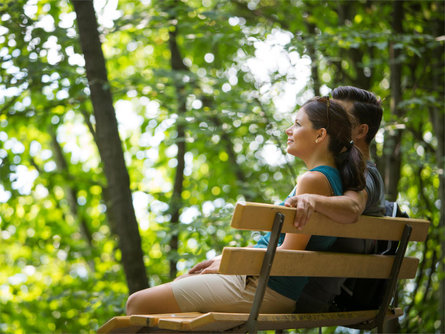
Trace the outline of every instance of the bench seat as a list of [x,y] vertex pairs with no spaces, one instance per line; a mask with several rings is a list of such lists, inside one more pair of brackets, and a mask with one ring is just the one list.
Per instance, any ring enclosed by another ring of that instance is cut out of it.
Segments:
[[[114,317],[110,320],[98,330],[98,333],[125,333],[164,332],[168,331],[177,332],[188,332],[193,331],[200,332],[229,331],[232,329],[236,333],[236,327],[242,325],[247,321],[249,313],[226,313],[214,312],[204,313],[193,312],[189,313],[167,314],[139,315]],[[289,314],[260,314],[258,317],[258,330],[282,329],[303,328],[309,328],[329,326],[348,326],[352,327],[375,318],[378,310],[369,310],[365,311],[341,312],[319,313]],[[401,308],[397,308],[388,311],[384,320],[391,320],[403,314]]]

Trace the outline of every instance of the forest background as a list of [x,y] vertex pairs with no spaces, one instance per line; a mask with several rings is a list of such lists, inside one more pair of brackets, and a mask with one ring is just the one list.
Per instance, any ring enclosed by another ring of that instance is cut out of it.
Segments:
[[2,0],[0,7],[0,173],[0,333],[80,333],[93,331],[111,317],[122,313],[129,292],[168,281],[201,260],[217,255],[225,245],[243,246],[252,242],[259,235],[230,230],[229,221],[234,204],[241,200],[274,203],[288,195],[304,166],[285,154],[285,130],[299,105],[313,95],[325,95],[338,85],[353,85],[375,92],[383,101],[384,119],[371,152],[385,180],[387,200],[397,200],[411,217],[428,218],[432,223],[426,244],[408,250],[422,259],[417,278],[399,286],[398,303],[406,313],[391,329],[408,333],[445,333],[444,240],[444,40],[444,1],[167,0],[104,0],[100,1]]

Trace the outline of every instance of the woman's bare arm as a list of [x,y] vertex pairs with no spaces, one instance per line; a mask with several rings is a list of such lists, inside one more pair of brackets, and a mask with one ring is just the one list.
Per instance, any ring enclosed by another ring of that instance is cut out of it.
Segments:
[[[309,171],[302,175],[298,182],[296,191],[296,195],[309,194],[314,194],[319,195],[330,196],[332,192],[329,182],[323,174],[319,172]],[[282,245],[278,248],[282,249],[286,249],[301,250],[305,249],[308,242],[311,236],[310,235],[302,234],[287,233],[284,240]]]

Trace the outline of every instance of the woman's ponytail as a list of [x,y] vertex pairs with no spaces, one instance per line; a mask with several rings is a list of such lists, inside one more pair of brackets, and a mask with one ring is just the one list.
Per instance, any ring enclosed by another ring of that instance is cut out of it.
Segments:
[[365,164],[362,155],[360,151],[355,145],[351,144],[351,146],[344,151],[334,156],[335,162],[338,170],[339,170],[342,181],[344,191],[348,190],[359,191],[364,189],[366,183],[365,174]]

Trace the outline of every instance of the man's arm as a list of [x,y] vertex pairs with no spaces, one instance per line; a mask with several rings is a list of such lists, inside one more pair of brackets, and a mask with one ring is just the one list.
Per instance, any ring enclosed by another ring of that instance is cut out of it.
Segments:
[[325,215],[335,221],[341,223],[355,223],[366,207],[367,195],[366,189],[359,192],[351,191],[346,191],[343,196],[325,196],[313,194],[304,194],[291,197],[285,200],[285,206],[289,207],[293,207],[297,208],[294,224],[298,229],[302,229],[314,211],[318,212]]

